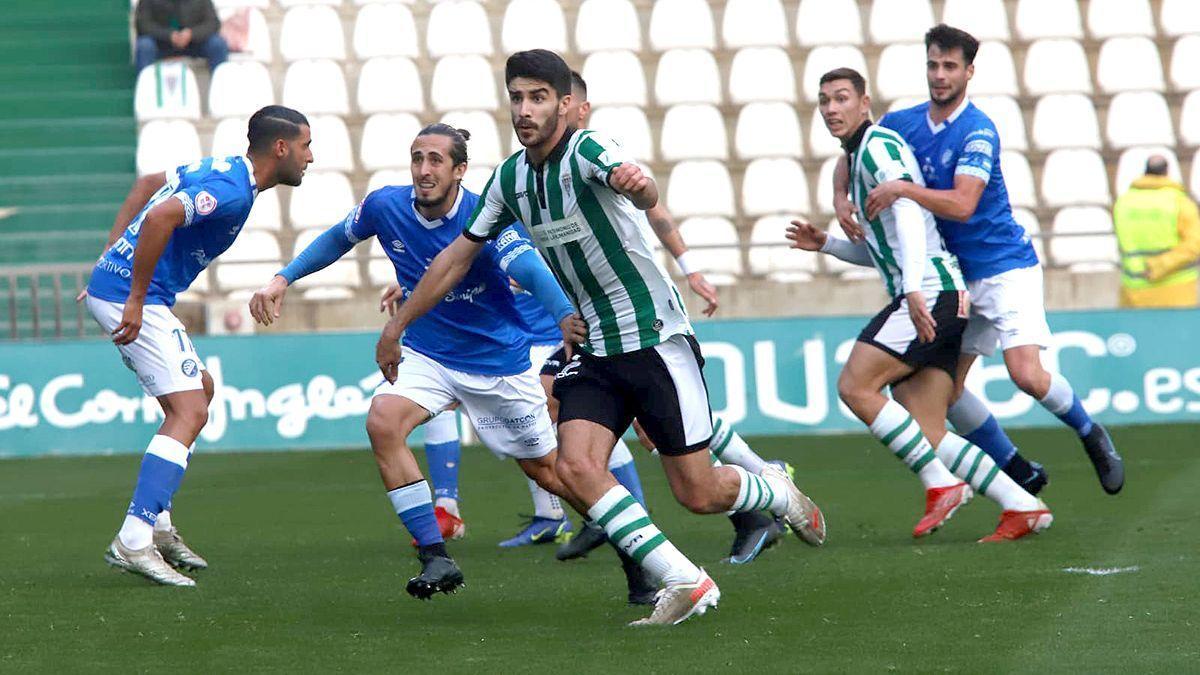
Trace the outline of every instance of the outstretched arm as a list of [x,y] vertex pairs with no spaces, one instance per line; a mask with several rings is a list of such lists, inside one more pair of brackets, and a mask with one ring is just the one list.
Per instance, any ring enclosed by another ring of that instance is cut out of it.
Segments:
[[537,251],[531,248],[516,257],[508,266],[506,271],[520,286],[536,298],[559,325],[563,333],[564,343],[571,355],[571,345],[583,343],[587,337],[586,325]]
[[250,312],[255,321],[264,325],[269,325],[280,316],[281,307],[288,286],[297,280],[321,270],[335,262],[352,249],[356,242],[349,237],[344,222],[331,227],[320,235],[312,242],[291,262],[275,275],[267,285],[255,292],[249,303]]

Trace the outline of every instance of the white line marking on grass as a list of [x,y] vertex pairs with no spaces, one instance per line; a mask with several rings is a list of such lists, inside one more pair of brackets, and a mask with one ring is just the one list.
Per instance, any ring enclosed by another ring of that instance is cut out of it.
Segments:
[[1135,572],[1141,570],[1139,565],[1124,567],[1098,568],[1082,567],[1069,567],[1061,569],[1064,573],[1083,574],[1094,576],[1106,576],[1124,573]]

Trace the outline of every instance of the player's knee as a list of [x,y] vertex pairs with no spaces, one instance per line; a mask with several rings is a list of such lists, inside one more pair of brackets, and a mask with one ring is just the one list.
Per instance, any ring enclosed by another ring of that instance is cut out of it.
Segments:
[[373,446],[392,440],[398,436],[397,426],[379,406],[372,404],[367,416],[366,429]]
[[839,398],[852,410],[857,410],[861,405],[864,399],[869,393],[864,386],[853,378],[846,375],[844,370],[837,383],[837,389]]
[[178,405],[172,408],[171,416],[181,423],[188,429],[198,434],[208,422],[208,410],[207,405],[201,405],[197,402],[182,405]]
[[1014,364],[1010,371],[1010,375],[1013,382],[1020,390],[1037,398],[1039,397],[1039,389],[1041,389],[1041,380],[1046,376],[1039,362],[1032,363],[1026,363]]

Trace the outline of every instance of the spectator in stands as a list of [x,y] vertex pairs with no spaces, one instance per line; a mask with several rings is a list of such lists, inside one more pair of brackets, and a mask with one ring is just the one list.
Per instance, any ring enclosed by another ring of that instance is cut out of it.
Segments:
[[1114,226],[1121,252],[1122,280],[1120,303],[1121,307],[1192,307],[1197,305],[1198,297],[1197,281],[1200,275],[1196,265],[1200,255],[1200,213],[1181,185],[1169,178],[1167,160],[1158,154],[1148,159],[1144,176],[1135,180],[1129,190],[1118,199],[1114,207]]
[[228,45],[219,33],[220,23],[212,0],[140,0],[136,10],[136,27],[138,35],[136,46],[136,66],[139,72],[161,58],[175,56],[193,56],[207,59],[210,69],[214,69],[227,59],[229,51]]

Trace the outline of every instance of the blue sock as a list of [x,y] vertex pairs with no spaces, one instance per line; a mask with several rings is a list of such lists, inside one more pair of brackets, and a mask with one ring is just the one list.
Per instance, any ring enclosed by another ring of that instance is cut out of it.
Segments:
[[1058,373],[1051,373],[1051,381],[1047,394],[1039,401],[1046,409],[1076,431],[1081,438],[1087,436],[1093,428],[1093,422],[1067,380]]
[[635,463],[631,461],[620,466],[609,469],[620,484],[644,507],[646,504],[639,475],[636,469]]
[[972,432],[963,434],[962,436],[985,452],[1002,469],[1008,464],[1016,453],[1017,449],[998,423],[994,416],[989,415],[986,421]]
[[424,479],[392,490],[387,493],[395,511],[409,532],[416,540],[419,546],[429,546],[442,543],[443,539],[434,513],[431,494],[428,484]]
[[458,500],[458,473],[461,455],[461,448],[457,425],[457,414],[451,410],[435,416],[425,424],[425,450],[434,497]]
[[1066,412],[1057,415],[1059,419],[1074,429],[1080,437],[1088,436],[1093,427],[1093,422],[1090,416],[1083,407],[1082,403],[1078,397],[1074,396],[1070,407]]
[[156,434],[152,439],[143,458],[134,492],[126,513],[152,525],[156,522],[158,515],[171,503],[173,495],[178,489],[186,469],[188,453],[187,448],[172,438]]

